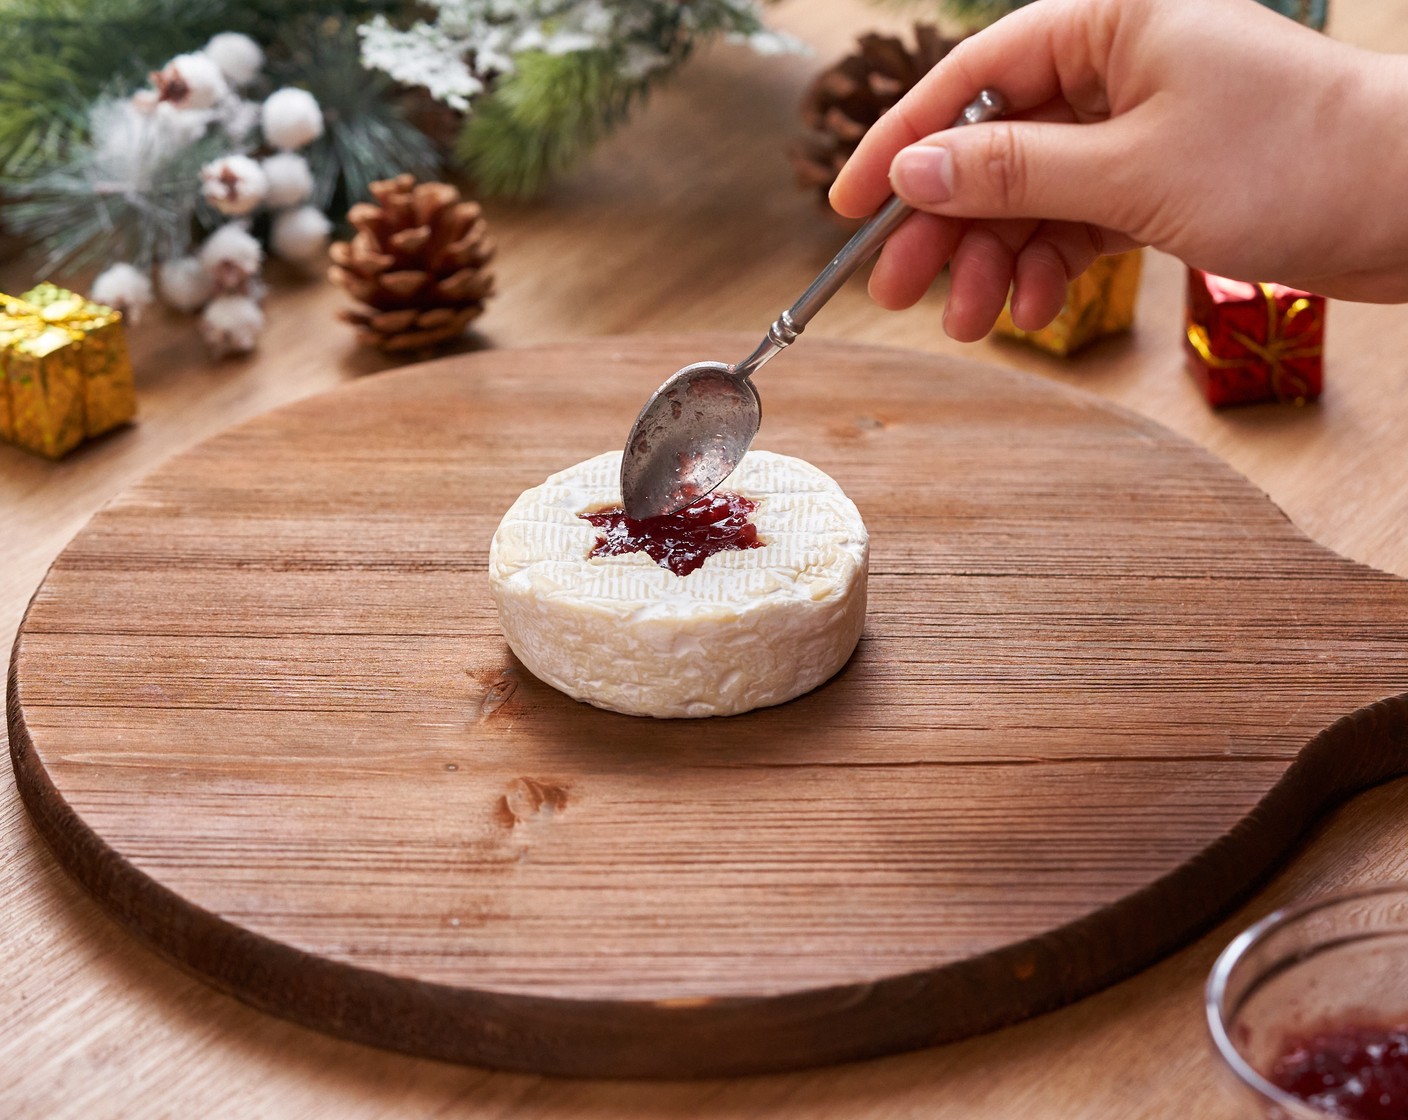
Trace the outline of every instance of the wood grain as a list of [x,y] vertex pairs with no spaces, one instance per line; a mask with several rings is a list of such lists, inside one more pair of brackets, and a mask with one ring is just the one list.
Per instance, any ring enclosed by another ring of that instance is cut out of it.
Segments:
[[[197,1116],[211,1120],[377,1120],[452,1116],[482,1120],[929,1120],[1071,1120],[1239,1120],[1246,1115],[1209,1052],[1199,992],[1216,952],[1239,930],[1279,905],[1333,888],[1408,876],[1408,783],[1398,781],[1360,795],[1331,813],[1264,888],[1193,944],[1130,979],[1060,1010],[998,1032],[890,1058],[768,1077],[682,1083],[597,1082],[496,1073],[370,1049],[255,1011],[164,962],[113,921],[57,865],[8,782],[0,793],[0,1068],[0,1113],[51,1120]],[[914,13],[861,0],[777,0],[768,19],[816,48],[817,54],[760,60],[738,47],[698,56],[619,133],[536,204],[490,203],[501,290],[482,322],[485,341],[503,348],[637,330],[758,330],[812,278],[837,247],[838,233],[791,185],[782,149],[797,128],[796,106],[808,79],[866,29],[907,27]],[[1187,435],[1263,487],[1301,529],[1341,554],[1408,577],[1408,475],[1401,436],[1408,424],[1408,316],[1401,307],[1336,303],[1327,344],[1328,394],[1316,408],[1208,411],[1184,370],[1178,342],[1185,275],[1175,259],[1149,254],[1134,333],[1067,363],[998,340],[960,347],[939,330],[944,281],[910,312],[882,313],[869,302],[859,279],[834,299],[808,333],[971,356],[1091,390]],[[381,365],[356,349],[333,318],[340,293],[275,271],[262,349],[244,361],[210,363],[186,317],[152,314],[132,336],[141,410],[139,424],[51,465],[0,445],[0,629],[11,635],[46,568],[94,511],[174,453],[269,408],[343,383]],[[1335,0],[1331,35],[1380,50],[1408,51],[1408,0]],[[23,291],[39,277],[21,261],[0,262],[0,291]]]
[[966,1036],[1066,1003],[1147,964],[1202,929],[1260,878],[1325,804],[1402,771],[1407,761],[1408,583],[1339,558],[1301,535],[1257,489],[1202,450],[1150,422],[1034,378],[912,352],[812,342],[792,357],[806,375],[768,383],[762,445],[816,461],[856,500],[872,532],[871,606],[862,646],[840,678],[794,703],[728,720],[656,722],[581,706],[532,679],[506,652],[486,589],[486,546],[498,517],[524,487],[596,451],[662,374],[694,358],[745,352],[743,335],[612,339],[448,359],[287,407],[183,454],[99,513],[56,562],[32,603],[12,660],[9,730],[21,795],[59,858],[118,918],[169,956],[257,1006],[363,1042],[489,1066],[595,1076],[706,1076],[782,1069],[890,1052]]

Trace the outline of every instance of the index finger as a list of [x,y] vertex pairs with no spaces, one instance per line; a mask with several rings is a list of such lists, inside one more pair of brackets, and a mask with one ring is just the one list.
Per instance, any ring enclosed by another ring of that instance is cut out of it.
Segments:
[[1007,15],[987,29],[959,44],[869,129],[835,181],[829,195],[832,207],[845,217],[860,218],[870,214],[890,196],[889,167],[898,151],[951,125],[971,99],[982,89],[994,88],[1004,96],[1014,116],[1061,97],[1101,98],[1096,51],[1108,58],[1108,46],[1119,5],[1077,5],[1067,0],[1042,0]]

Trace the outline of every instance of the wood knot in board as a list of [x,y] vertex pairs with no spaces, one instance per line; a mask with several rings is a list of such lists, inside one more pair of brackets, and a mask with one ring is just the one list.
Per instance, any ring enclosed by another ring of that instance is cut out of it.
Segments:
[[519,676],[514,668],[506,668],[488,684],[478,706],[478,720],[482,722],[488,720],[509,702],[519,686]]
[[872,415],[865,414],[856,416],[850,423],[844,421],[831,425],[827,432],[834,438],[846,441],[857,440],[868,434],[885,430],[889,425],[888,421]]
[[497,816],[505,827],[511,828],[520,823],[550,816],[566,808],[568,801],[567,789],[545,781],[520,776],[511,783],[508,790],[498,801]]

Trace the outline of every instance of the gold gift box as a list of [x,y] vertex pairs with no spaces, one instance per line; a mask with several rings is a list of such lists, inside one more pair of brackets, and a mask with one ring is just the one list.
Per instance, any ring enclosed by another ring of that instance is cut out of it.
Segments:
[[47,282],[17,298],[0,295],[0,438],[37,454],[57,459],[85,440],[132,420],[136,411],[135,386],[120,313]]
[[1069,356],[1098,339],[1127,330],[1132,326],[1142,264],[1142,250],[1136,249],[1129,252],[1100,257],[1082,274],[1069,282],[1064,308],[1052,323],[1038,331],[1028,332],[1016,327],[1011,318],[1009,305],[1004,307],[994,329],[1000,335],[1028,342],[1058,356]]

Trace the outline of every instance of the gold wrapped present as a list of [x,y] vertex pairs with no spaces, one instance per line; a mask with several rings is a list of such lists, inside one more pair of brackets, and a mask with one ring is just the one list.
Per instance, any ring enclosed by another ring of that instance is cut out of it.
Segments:
[[58,458],[82,441],[85,435],[82,373],[77,352],[78,346],[72,334],[59,326],[41,326],[34,331],[12,341],[5,354],[13,443],[50,458]]
[[0,295],[0,439],[14,443],[14,428],[9,389],[4,369],[4,357],[11,345],[23,339],[31,337],[38,332],[40,319],[38,310],[14,298]]
[[48,458],[59,458],[85,439],[96,436],[131,420],[136,410],[135,388],[120,313],[46,282],[17,298],[0,295],[0,438]]
[[1025,341],[1059,356],[1068,356],[1099,339],[1128,329],[1132,326],[1142,264],[1142,250],[1137,249],[1124,253],[1100,257],[1082,274],[1069,282],[1065,306],[1054,321],[1040,330],[1031,332],[1021,330],[1012,321],[1009,307],[1004,307],[995,326],[996,334]]

